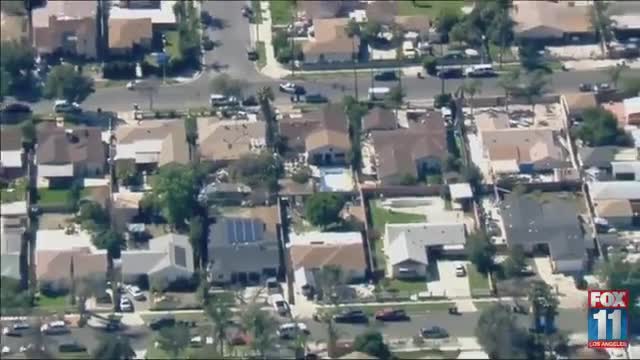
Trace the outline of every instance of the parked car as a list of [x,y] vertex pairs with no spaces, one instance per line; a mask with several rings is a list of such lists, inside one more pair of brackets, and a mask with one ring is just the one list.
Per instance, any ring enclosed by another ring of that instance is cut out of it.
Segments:
[[134,299],[138,301],[142,301],[146,300],[146,297],[139,287],[135,285],[128,285],[125,287],[127,291]]
[[392,81],[397,80],[397,73],[394,71],[381,71],[383,72],[379,72],[374,75],[374,80],[379,81]]
[[307,91],[301,86],[291,82],[287,82],[279,85],[279,90],[282,92],[293,95],[304,95]]
[[239,100],[235,97],[231,96],[227,96],[219,94],[210,94],[210,103],[212,107],[236,106],[239,104]]
[[280,294],[275,294],[270,296],[271,299],[270,302],[277,313],[282,316],[286,316],[289,312],[289,307],[288,303],[284,300],[284,297]]
[[453,78],[460,78],[463,76],[463,72],[461,68],[445,68],[443,69],[442,69],[437,72],[437,76],[440,78],[448,79]]
[[582,92],[591,92],[594,88],[592,84],[588,83],[581,83],[579,86],[579,91]]
[[411,318],[407,315],[405,310],[388,308],[389,309],[384,309],[380,310],[375,313],[375,319],[381,321],[407,321]]
[[2,113],[12,114],[23,113],[27,114],[32,112],[32,110],[28,105],[20,103],[10,103],[5,106],[1,109]]
[[427,328],[423,328],[420,330],[420,334],[423,338],[432,339],[440,339],[449,337],[449,333],[444,329],[440,327],[436,326],[432,326],[434,327]]
[[456,264],[455,272],[457,277],[464,277],[466,274],[466,270],[463,264],[458,264],[457,266]]
[[129,298],[125,297],[121,297],[120,300],[120,310],[123,312],[133,312],[134,310],[133,304],[132,302]]
[[74,102],[69,102],[66,100],[55,100],[53,109],[55,113],[70,113],[81,112],[81,108],[80,108],[79,104],[78,104]]
[[58,350],[60,352],[86,352],[87,348],[83,345],[77,342],[73,341],[74,342],[63,343],[59,345]]
[[466,68],[465,67],[464,74],[467,77],[492,77],[497,75],[492,65],[490,64],[480,64],[478,65],[473,65]]
[[334,315],[333,320],[337,323],[368,323],[368,317],[363,311],[359,310],[352,310],[348,311],[338,314]]
[[174,326],[176,322],[175,318],[172,316],[168,316],[164,317],[161,317],[153,320],[149,322],[149,325],[150,329],[155,330],[160,330],[161,328],[170,327]]
[[126,84],[126,88],[129,90],[135,90],[136,87],[139,82],[138,80],[134,80],[132,81],[131,81]]
[[287,323],[283,324],[278,328],[277,332],[277,336],[282,339],[289,340],[294,339],[298,334],[300,332],[309,336],[310,332],[305,324],[301,322],[297,323]]
[[256,49],[251,48],[249,49],[247,49],[247,59],[250,61],[257,61],[259,58],[259,54]]
[[3,346],[1,350],[1,354],[6,355],[11,353],[11,351],[10,347],[7,346]]
[[253,11],[251,8],[251,7],[244,5],[241,10],[241,14],[243,17],[250,18],[253,16]]
[[258,106],[259,104],[255,96],[251,95],[243,100],[241,104],[242,104],[242,106],[252,107],[253,106]]
[[4,327],[2,330],[2,334],[6,336],[13,337],[21,337],[22,335],[23,334],[19,331],[11,327]]
[[26,330],[30,329],[30,324],[26,322],[22,321],[20,321],[13,324],[12,327],[15,330]]
[[283,292],[279,283],[275,277],[271,277],[273,278],[268,278],[265,282],[265,286],[267,290],[267,294],[270,295],[279,294]]
[[52,322],[45,324],[42,325],[40,330],[43,334],[50,335],[56,335],[69,333],[70,331],[65,322],[63,321],[52,321]]
[[305,102],[308,103],[326,103],[330,100],[327,97],[321,94],[317,93],[313,94],[309,94],[305,96]]

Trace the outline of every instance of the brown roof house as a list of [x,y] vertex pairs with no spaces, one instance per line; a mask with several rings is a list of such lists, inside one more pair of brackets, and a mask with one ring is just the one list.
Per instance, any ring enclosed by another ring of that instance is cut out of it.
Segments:
[[382,183],[397,184],[406,176],[411,176],[417,178],[424,176],[428,171],[439,169],[447,154],[446,131],[444,120],[437,112],[431,112],[416,121],[411,123],[409,128],[405,128],[387,131],[372,131],[371,137],[376,154],[377,176]]
[[97,0],[84,0],[82,1],[47,1],[45,7],[33,9],[33,41],[38,54],[50,54],[58,52],[91,58],[96,58],[97,24],[96,20],[97,6]]
[[102,177],[105,172],[106,158],[106,147],[101,138],[101,129],[93,127],[81,127],[63,128],[44,123],[37,127],[37,143],[36,156],[37,172],[39,180],[67,180],[74,177]]
[[15,179],[23,174],[24,153],[22,143],[22,134],[20,126],[3,126],[0,131],[0,177],[7,179]]
[[364,279],[367,268],[361,232],[310,232],[300,234],[290,233],[290,241],[288,245],[296,286],[310,285],[317,287],[315,276],[319,270],[326,266],[335,266],[341,268],[347,282],[355,281]]
[[398,6],[397,1],[368,1],[366,8],[366,15],[368,20],[378,22],[382,24],[389,25],[393,24],[396,16],[398,12]]
[[134,159],[137,166],[145,166],[158,167],[172,163],[187,164],[189,161],[189,152],[184,124],[183,120],[155,120],[138,123],[137,125],[126,125],[118,127],[115,133],[117,141],[115,160],[126,159]]
[[589,16],[591,5],[582,5],[581,2],[565,1],[514,1],[512,12],[512,17],[516,24],[514,29],[516,37],[523,40],[550,42],[561,43],[567,41],[581,40],[580,41],[593,39],[595,34],[591,27]]
[[330,104],[317,111],[310,114],[311,121],[321,124],[312,131],[308,133],[305,139],[305,146],[308,162],[317,165],[340,165],[346,163],[346,157],[347,153],[350,149],[350,143],[347,125],[347,117],[341,104]]
[[313,24],[313,32],[309,32],[309,40],[303,45],[304,61],[307,63],[319,63],[348,62],[352,61],[352,57],[358,53],[360,46],[360,39],[356,36],[350,39],[345,31],[349,18],[330,18],[328,19],[314,19]]
[[108,38],[109,44],[109,49],[112,54],[126,54],[134,51],[138,51],[150,48],[153,37],[152,22],[150,18],[136,18],[132,19],[109,19],[109,34]]
[[375,107],[366,114],[362,119],[362,131],[367,132],[375,130],[393,130],[398,128],[398,126],[395,114],[391,110],[380,107]]
[[401,29],[407,32],[415,32],[421,35],[428,34],[431,27],[431,20],[427,16],[421,15],[406,15],[402,16],[395,16],[395,23],[400,26]]
[[221,120],[214,118],[199,118],[197,122],[198,126],[198,138],[200,155],[202,159],[217,162],[226,162],[238,160],[245,155],[253,153],[258,153],[265,149],[266,145],[266,124],[264,121],[248,120]]

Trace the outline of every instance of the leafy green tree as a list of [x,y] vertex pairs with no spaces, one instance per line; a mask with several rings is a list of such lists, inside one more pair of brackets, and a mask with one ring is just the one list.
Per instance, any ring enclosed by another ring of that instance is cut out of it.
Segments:
[[10,76],[9,84],[15,84],[16,79],[31,71],[34,67],[35,63],[35,54],[32,48],[21,44],[15,41],[5,41],[0,44],[2,50],[0,53],[0,65]]
[[479,232],[469,235],[465,244],[465,251],[469,259],[476,267],[478,271],[483,274],[488,274],[493,270],[495,265],[494,260],[496,249],[486,234]]
[[190,219],[189,224],[189,240],[194,252],[194,257],[196,260],[196,262],[202,264],[203,259],[201,257],[202,252],[205,248],[206,239],[205,234],[205,221],[202,216],[195,216]]
[[248,85],[246,81],[239,79],[234,79],[229,75],[225,73],[219,75],[212,79],[210,85],[210,89],[212,92],[221,94],[225,96],[233,96],[239,98],[243,98],[244,92]]
[[410,186],[419,184],[418,183],[418,178],[415,176],[411,174],[408,173],[401,176],[399,183],[401,185]]
[[502,10],[497,13],[489,32],[489,38],[493,43],[498,45],[500,49],[499,56],[499,60],[500,68],[502,68],[503,58],[504,53],[514,41],[514,29],[515,23],[512,19],[508,11],[509,10]]
[[125,241],[121,234],[111,229],[108,229],[95,234],[92,237],[92,241],[96,248],[101,249],[106,249],[108,255],[110,259],[116,259],[120,258],[121,250],[125,248]]
[[298,169],[293,173],[291,177],[293,181],[297,183],[304,184],[306,184],[311,177],[312,173],[310,168],[307,166],[303,166]]
[[217,298],[210,302],[209,302],[205,308],[206,314],[213,324],[213,332],[216,343],[219,348],[217,349],[219,354],[225,354],[225,344],[227,341],[227,331],[230,321],[234,317],[228,303],[222,301],[218,298]]
[[76,71],[72,65],[66,64],[52,67],[45,83],[43,94],[48,98],[57,98],[64,99],[70,102],[81,102],[95,91],[93,79],[85,76]]
[[471,163],[464,166],[462,170],[462,176],[465,180],[465,181],[469,183],[475,195],[480,193],[483,177],[481,170],[475,165],[475,164]]
[[380,359],[389,359],[392,355],[387,344],[385,344],[382,334],[378,330],[369,329],[364,333],[357,336],[354,341],[353,348],[356,351],[362,352],[376,357]]
[[32,119],[30,119],[24,123],[21,128],[21,132],[23,148],[28,152],[32,150],[36,143],[37,139],[36,132],[36,128]]
[[82,195],[82,186],[79,180],[75,180],[71,186],[68,194],[66,200],[67,206],[75,213],[78,209],[78,205]]
[[537,70],[544,69],[548,68],[543,56],[539,51],[538,48],[532,45],[524,45],[519,48],[519,56],[521,64],[524,69],[529,72]]
[[614,38],[613,30],[614,20],[611,18],[609,9],[610,5],[609,3],[602,1],[594,1],[590,9],[589,16],[591,27],[598,35],[601,41],[607,43],[611,42]]
[[161,168],[155,179],[155,183],[151,192],[145,195],[157,206],[169,224],[175,228],[183,227],[185,224],[185,220],[191,217],[197,206],[198,178],[198,170],[193,167],[179,164],[170,164]]
[[503,270],[506,277],[512,277],[520,274],[527,264],[524,249],[519,244],[509,247],[508,257],[503,264]]
[[482,89],[482,81],[478,79],[473,79],[471,80],[465,80],[458,90],[456,97],[461,98],[465,98],[466,95],[471,99],[470,103],[471,110],[472,116],[474,108],[473,101],[475,96],[481,93]]
[[614,88],[617,88],[619,83],[622,76],[628,68],[628,66],[619,64],[619,65],[614,66],[610,67],[607,69],[607,73],[611,82],[614,86]]
[[535,117],[535,108],[537,101],[549,91],[549,86],[550,82],[549,77],[545,74],[543,70],[538,70],[529,74],[527,81],[524,85],[519,88],[519,95],[525,97],[532,106],[532,111]]
[[[537,280],[530,284],[528,292],[528,299],[532,306],[532,315],[535,322],[538,319],[544,319],[544,323],[547,324],[553,324],[557,311],[559,305],[559,301],[556,294],[553,293],[551,287],[542,280]],[[555,330],[549,328],[549,326],[547,325],[547,330]]]
[[638,306],[637,299],[640,299],[640,262],[635,262],[625,261],[624,256],[620,254],[615,253],[609,255],[609,261],[603,262],[597,273],[600,278],[607,284],[606,288],[615,289],[628,289],[630,293],[630,299],[636,299],[636,306],[630,306],[629,323],[629,328],[632,333],[640,332],[640,306]]
[[402,104],[405,96],[406,95],[401,86],[394,86],[385,96],[385,102],[388,106],[397,110]]
[[583,111],[582,115],[583,121],[580,127],[575,130],[574,135],[580,139],[588,146],[596,147],[597,146],[616,145],[623,146],[629,144],[629,138],[618,126],[617,120],[614,114],[607,110],[599,107],[594,107]]
[[134,359],[136,356],[128,337],[116,334],[100,334],[98,344],[92,352],[92,358],[102,360],[127,360]]
[[440,11],[437,18],[436,24],[436,28],[438,32],[444,36],[443,42],[449,42],[448,36],[454,26],[462,21],[462,19],[459,12],[451,8],[447,7],[443,7]]
[[515,317],[507,306],[499,303],[495,303],[490,306],[482,310],[480,317],[476,326],[475,333],[479,343],[491,359],[526,359],[527,355],[530,338],[526,330],[518,326]]
[[165,327],[160,330],[156,339],[159,345],[159,348],[172,356],[172,358],[177,359],[182,355],[184,351],[188,346],[190,342],[190,331],[185,325],[179,324],[172,327]]
[[335,193],[319,192],[321,193],[315,193],[308,197],[305,203],[305,216],[308,221],[315,225],[325,227],[332,224],[338,223],[340,220],[340,212],[345,204],[345,198]]
[[520,81],[521,77],[521,73],[519,69],[507,72],[501,75],[498,80],[498,85],[504,90],[505,94],[505,110],[508,111],[509,99],[517,91],[517,87]]
[[29,310],[30,298],[29,294],[21,289],[19,281],[12,278],[2,276],[1,280],[2,284],[0,288],[0,307],[2,314],[24,314]]
[[195,147],[197,144],[198,135],[197,124],[197,118],[194,116],[189,115],[185,119],[185,125],[186,139],[190,146]]
[[278,324],[271,314],[261,309],[259,304],[255,303],[252,303],[244,310],[241,317],[241,321],[243,325],[248,331],[252,339],[250,346],[261,358],[265,358],[268,352],[275,348],[276,340],[275,335]]
[[83,203],[80,207],[77,215],[75,221],[81,224],[82,227],[92,233],[103,231],[108,229],[110,221],[109,213],[98,203],[94,201],[88,201]]
[[260,188],[267,189],[275,192],[278,188],[278,180],[281,176],[283,172],[283,166],[281,160],[268,151],[264,151],[259,154],[247,154],[230,166],[230,171],[232,178],[253,188]]
[[277,137],[277,127],[275,123],[275,115],[272,108],[271,103],[275,98],[272,88],[266,85],[257,92],[257,96],[261,111],[262,116],[267,125],[266,138],[266,143],[268,147],[273,148],[274,142]]
[[361,38],[369,43],[374,42],[378,35],[382,30],[382,25],[377,21],[370,19],[361,29],[360,34]]
[[124,186],[137,185],[139,182],[135,165],[134,161],[127,159],[121,159],[115,161],[115,173],[116,177]]

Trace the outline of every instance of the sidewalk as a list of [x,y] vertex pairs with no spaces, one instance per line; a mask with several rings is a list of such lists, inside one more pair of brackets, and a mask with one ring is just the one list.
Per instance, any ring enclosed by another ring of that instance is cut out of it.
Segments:
[[633,60],[628,60],[620,59],[618,60],[609,59],[605,60],[585,60],[567,61],[563,62],[564,66],[569,70],[581,71],[588,70],[600,70],[619,65],[623,63],[627,65],[631,69],[640,69],[640,63],[637,59]]
[[279,79],[289,74],[289,71],[285,69],[277,62],[272,44],[272,22],[270,10],[270,2],[266,1],[261,1],[260,3],[262,22],[261,24],[256,24],[250,28],[250,33],[251,41],[254,45],[258,40],[264,43],[265,51],[265,66],[261,69],[256,69],[264,75],[272,78]]

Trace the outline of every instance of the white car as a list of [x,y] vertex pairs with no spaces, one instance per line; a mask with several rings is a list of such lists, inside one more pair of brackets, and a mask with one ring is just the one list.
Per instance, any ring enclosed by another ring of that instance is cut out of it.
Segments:
[[466,274],[466,270],[464,266],[465,265],[459,264],[456,267],[455,272],[457,277],[464,277]]
[[287,83],[280,84],[279,87],[280,91],[290,94],[296,94],[298,87],[297,85],[291,82],[287,82]]
[[142,301],[146,299],[146,297],[139,287],[135,285],[126,285],[125,287],[128,292],[135,300]]
[[131,300],[129,298],[125,297],[121,297],[120,300],[120,310],[123,312],[132,312],[133,310],[133,304]]
[[310,332],[305,324],[301,322],[297,323],[287,323],[283,324],[278,328],[277,332],[277,336],[283,339],[291,339],[295,338],[298,333],[298,331],[309,336]]
[[138,80],[135,80],[131,81],[126,84],[126,88],[129,90],[135,90],[137,84],[139,84],[139,82]]
[[7,346],[3,346],[1,352],[4,355],[9,354],[11,351],[11,349]]

